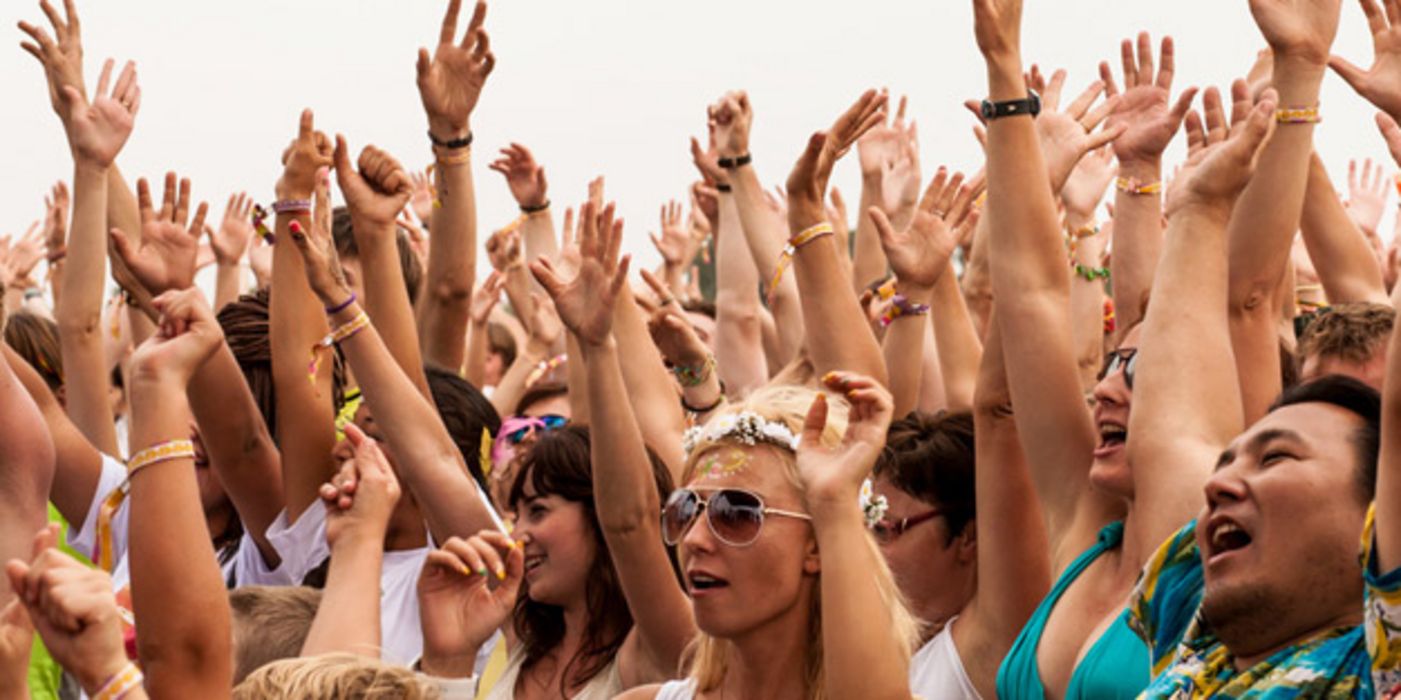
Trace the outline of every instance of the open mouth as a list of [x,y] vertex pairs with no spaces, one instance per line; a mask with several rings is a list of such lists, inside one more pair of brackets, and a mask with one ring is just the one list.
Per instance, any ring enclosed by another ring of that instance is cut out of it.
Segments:
[[1106,421],[1099,424],[1099,434],[1100,440],[1097,451],[1106,452],[1125,445],[1127,440],[1127,430],[1125,426],[1117,423]]
[[1253,540],[1250,534],[1236,523],[1223,519],[1211,525],[1208,534],[1212,559],[1243,549],[1251,544]]
[[693,595],[705,594],[703,593],[726,587],[729,585],[727,581],[710,575],[697,572],[692,572],[687,577],[690,593]]
[[536,555],[527,556],[524,561],[524,572],[527,576],[537,569],[545,562],[547,556],[538,554]]

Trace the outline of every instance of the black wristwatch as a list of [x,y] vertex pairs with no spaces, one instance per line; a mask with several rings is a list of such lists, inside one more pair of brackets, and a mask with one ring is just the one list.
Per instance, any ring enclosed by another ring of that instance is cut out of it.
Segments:
[[989,121],[1003,117],[1028,114],[1034,118],[1041,112],[1041,97],[1033,90],[1028,90],[1028,97],[1024,99],[994,102],[985,99],[981,104],[981,113],[984,119]]

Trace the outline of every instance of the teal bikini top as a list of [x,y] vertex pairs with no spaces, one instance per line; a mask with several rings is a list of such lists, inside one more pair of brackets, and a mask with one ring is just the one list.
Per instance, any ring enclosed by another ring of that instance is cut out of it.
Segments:
[[[1126,607],[1088,651],[1073,671],[1064,700],[1134,700],[1150,682],[1150,664],[1147,646],[1128,625],[1129,612]],[[1094,545],[1075,559],[1058,580],[1023,628],[1001,665],[997,677],[997,693],[1000,700],[1045,700],[1045,693],[1038,668],[1037,651],[1049,616],[1062,595],[1084,570],[1102,554],[1119,546],[1123,535],[1123,522],[1115,521],[1102,528]]]

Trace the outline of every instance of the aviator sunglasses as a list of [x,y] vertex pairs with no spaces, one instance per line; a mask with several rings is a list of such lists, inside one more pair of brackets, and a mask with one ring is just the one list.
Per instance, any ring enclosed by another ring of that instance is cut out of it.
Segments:
[[758,539],[766,514],[811,521],[811,516],[802,513],[767,507],[759,495],[745,490],[727,488],[713,491],[706,497],[690,489],[678,489],[669,496],[661,513],[663,540],[670,546],[676,546],[703,512],[710,531],[719,541],[734,547],[744,547],[752,544]]
[[1129,348],[1116,350],[1106,355],[1104,365],[1097,377],[1100,381],[1123,368],[1124,378],[1127,387],[1132,390],[1136,366],[1137,348]]

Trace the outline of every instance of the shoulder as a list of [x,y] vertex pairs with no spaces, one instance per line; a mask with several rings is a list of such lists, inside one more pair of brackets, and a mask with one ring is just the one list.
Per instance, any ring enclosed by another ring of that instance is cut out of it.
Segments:
[[614,700],[654,700],[657,696],[662,687],[659,683],[651,685],[640,686],[624,692],[616,696]]

